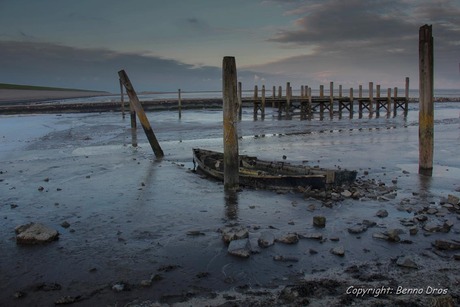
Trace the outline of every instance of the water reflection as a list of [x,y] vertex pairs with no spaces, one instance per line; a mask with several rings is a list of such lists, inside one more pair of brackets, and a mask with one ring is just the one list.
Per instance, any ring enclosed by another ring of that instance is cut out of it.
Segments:
[[238,217],[238,192],[230,189],[226,189],[225,192],[225,217],[230,220],[236,220]]

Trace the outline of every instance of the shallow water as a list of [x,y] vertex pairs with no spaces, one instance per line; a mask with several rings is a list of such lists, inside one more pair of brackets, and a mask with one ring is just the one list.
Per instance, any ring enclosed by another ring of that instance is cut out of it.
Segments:
[[[192,148],[198,147],[222,151],[222,112],[209,110],[184,111],[180,120],[176,112],[149,112],[148,117],[165,154],[164,160],[156,160],[139,124],[137,137],[140,146],[132,148],[129,118],[123,120],[119,113],[3,116],[0,121],[0,219],[0,302],[11,302],[13,293],[22,289],[30,294],[19,302],[25,305],[35,301],[50,303],[62,296],[94,290],[98,285],[123,281],[135,284],[155,273],[165,278],[143,294],[145,298],[157,299],[165,294],[175,294],[199,287],[213,291],[245,286],[276,285],[289,281],[291,277],[344,266],[354,262],[387,259],[404,254],[419,254],[437,237],[454,238],[460,230],[457,222],[449,234],[418,235],[413,244],[404,245],[373,239],[371,234],[393,227],[401,227],[399,219],[412,217],[413,213],[397,210],[397,204],[406,197],[421,205],[438,206],[442,198],[450,194],[459,195],[460,181],[458,150],[460,142],[460,103],[435,104],[435,153],[433,177],[428,179],[418,175],[418,144],[417,105],[411,104],[408,116],[349,117],[300,120],[297,116],[290,120],[278,119],[277,114],[268,109],[266,119],[254,121],[250,110],[246,109],[238,128],[240,139],[240,152],[270,160],[281,160],[284,154],[288,162],[334,168],[339,167],[359,170],[359,177],[372,178],[390,185],[397,179],[397,197],[386,202],[374,200],[345,200],[330,208],[322,206],[321,201],[303,198],[302,194],[243,189],[233,200],[226,197],[222,184],[192,172]],[[338,237],[340,242],[301,240],[296,246],[277,244],[248,259],[237,259],[228,254],[217,230],[230,223],[238,223],[250,228],[251,238],[257,239],[260,232],[271,228],[277,236],[290,232],[321,232],[327,238]],[[14,240],[14,227],[33,221],[40,222],[59,230],[61,239],[48,245],[28,247],[17,246]],[[375,220],[379,225],[358,236],[349,234],[346,229],[364,219]],[[27,290],[38,282],[56,282],[64,286],[61,291],[45,293]],[[316,230],[312,225],[313,215],[325,215],[328,227]],[[129,302],[136,294],[127,293],[122,297],[103,296],[104,302]],[[294,263],[274,262],[274,255],[296,256],[300,261]],[[328,250],[339,245],[344,246],[347,255],[343,258],[330,254]],[[387,209],[389,218],[379,219],[374,216],[379,209]],[[198,230],[205,235],[193,237],[186,235],[189,230]],[[177,265],[176,270],[160,271],[164,265]],[[71,226],[66,229],[59,225],[66,220]],[[204,272],[211,273],[207,278],[197,277]],[[317,207],[313,212],[308,210],[310,205]],[[317,250],[317,254],[311,255],[309,249]]]

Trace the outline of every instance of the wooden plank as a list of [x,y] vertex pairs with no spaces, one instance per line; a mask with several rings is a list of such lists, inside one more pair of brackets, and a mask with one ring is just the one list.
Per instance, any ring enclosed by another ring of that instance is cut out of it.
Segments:
[[118,72],[119,76],[122,81],[128,95],[130,99],[130,102],[138,116],[143,128],[146,135],[154,153],[157,158],[162,158],[164,155],[163,151],[160,146],[153,131],[146,115],[141,104],[133,87],[125,71],[123,70]]

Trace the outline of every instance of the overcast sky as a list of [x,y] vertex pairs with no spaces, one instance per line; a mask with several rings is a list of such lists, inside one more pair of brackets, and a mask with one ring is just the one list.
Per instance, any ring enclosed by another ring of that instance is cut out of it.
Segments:
[[383,87],[404,87],[404,77],[411,77],[411,88],[418,88],[418,29],[425,24],[433,25],[435,61],[435,88],[460,88],[460,1],[456,0],[204,0],[135,0],[131,1],[111,0],[0,0],[0,82],[102,90],[118,92],[118,70],[125,69],[130,77],[136,90],[220,90],[222,60],[224,56],[235,56],[239,78],[245,89],[264,84],[270,88],[274,85],[284,85],[289,80],[293,86],[307,85],[317,87],[321,84],[328,85],[330,81],[348,88],[373,81]]

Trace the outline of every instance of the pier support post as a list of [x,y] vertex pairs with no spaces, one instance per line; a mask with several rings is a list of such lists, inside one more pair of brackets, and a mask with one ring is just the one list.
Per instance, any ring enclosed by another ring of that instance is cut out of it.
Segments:
[[257,118],[258,110],[258,87],[256,84],[254,87],[253,101],[254,99],[253,106],[253,114],[255,120]]
[[261,118],[264,119],[265,115],[265,103],[266,105],[265,97],[266,99],[265,94],[265,85],[262,85],[261,94]]
[[238,119],[241,120],[242,120],[242,109],[243,105],[242,104],[242,83],[240,82],[238,82]]
[[425,25],[419,28],[419,174],[428,176],[432,176],[433,164],[434,140],[434,105],[433,90],[434,86],[433,73],[433,64],[434,60],[433,55],[433,48],[432,25]]
[[179,119],[181,119],[182,104],[181,95],[181,89],[178,89],[178,107]]
[[374,95],[373,92],[373,82],[369,82],[369,103],[368,110],[369,108],[370,117],[372,117],[374,109],[373,106]]
[[225,190],[236,190],[239,186],[239,164],[238,147],[237,122],[235,119],[238,108],[237,89],[237,75],[235,57],[223,57],[223,79],[223,131],[224,153],[224,186]]
[[409,94],[409,77],[406,77],[405,80],[405,102],[404,115],[407,116],[408,110]]
[[333,109],[334,93],[334,84],[331,80],[330,85],[330,101],[329,108],[330,116],[332,119],[333,115]]
[[154,153],[157,158],[162,158],[164,155],[163,151],[160,146],[158,142],[150,124],[141,104],[133,87],[125,71],[123,70],[118,72],[119,76],[123,83],[125,87],[130,100],[130,103],[133,107],[138,116],[148,140]]

